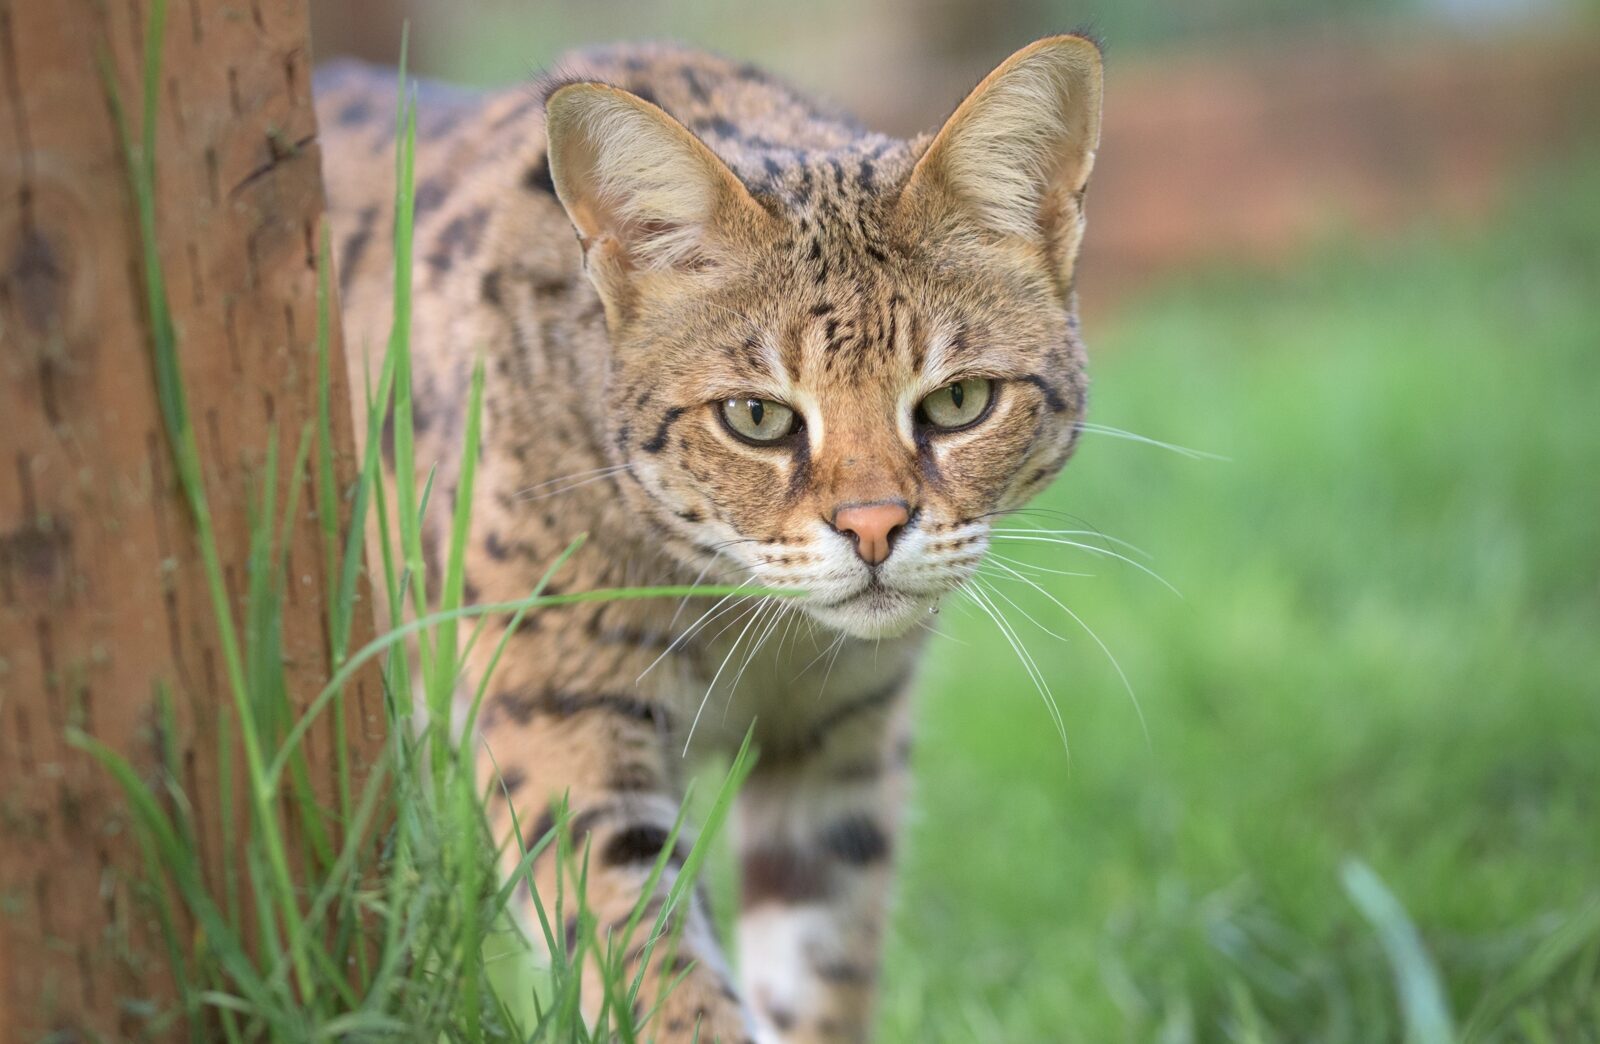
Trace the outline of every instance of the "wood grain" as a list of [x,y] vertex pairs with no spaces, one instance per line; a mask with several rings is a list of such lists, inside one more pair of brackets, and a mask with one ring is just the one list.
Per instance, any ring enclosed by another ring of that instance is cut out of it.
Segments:
[[[171,990],[147,910],[131,898],[139,864],[120,797],[101,769],[64,742],[67,726],[79,726],[150,768],[159,742],[175,744],[200,826],[200,846],[213,880],[226,859],[218,834],[217,710],[228,700],[221,654],[189,515],[178,493],[156,401],[132,197],[98,60],[104,54],[131,118],[137,120],[147,6],[130,2],[0,0],[0,652],[0,1041],[140,1039],[144,1020],[134,1002]],[[280,491],[301,430],[315,415],[316,256],[324,207],[319,148],[311,101],[306,0],[170,0],[157,135],[157,223],[181,358],[236,619],[243,605],[250,501],[259,490],[270,428],[284,446]],[[322,597],[329,588],[316,512],[339,511],[306,482],[291,541],[284,641],[291,688],[303,703],[329,676]],[[334,336],[334,423],[341,490],[356,473],[342,347]],[[347,717],[358,748],[375,750],[383,716],[377,679],[368,674],[353,689]],[[168,687],[178,710],[178,736],[157,737],[153,693]],[[308,740],[318,786],[331,785],[330,725]],[[357,627],[356,642],[370,636],[370,619]]]

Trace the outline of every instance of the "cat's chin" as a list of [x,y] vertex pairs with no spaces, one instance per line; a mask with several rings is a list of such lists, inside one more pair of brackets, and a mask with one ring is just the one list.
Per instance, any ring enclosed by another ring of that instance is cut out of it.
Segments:
[[917,621],[927,616],[937,603],[937,597],[874,586],[844,600],[824,604],[808,603],[806,607],[811,617],[831,629],[859,639],[876,639],[898,637],[912,628]]

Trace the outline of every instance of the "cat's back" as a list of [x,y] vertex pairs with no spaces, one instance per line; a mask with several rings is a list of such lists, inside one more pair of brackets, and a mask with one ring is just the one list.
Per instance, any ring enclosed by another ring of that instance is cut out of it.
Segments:
[[[876,145],[881,139],[842,114],[826,109],[753,65],[673,44],[642,42],[586,49],[566,54],[542,81],[487,92],[423,82],[412,87],[416,101],[415,204],[415,257],[423,280],[448,270],[483,243],[483,232],[497,211],[519,210],[521,223],[544,233],[566,227],[544,159],[543,97],[551,85],[573,80],[596,80],[618,86],[667,110],[717,152],[752,189],[805,157]],[[339,60],[318,69],[315,86],[335,247],[347,306],[360,307],[367,288],[385,299],[392,279],[391,222],[394,200],[398,82],[394,69]]]

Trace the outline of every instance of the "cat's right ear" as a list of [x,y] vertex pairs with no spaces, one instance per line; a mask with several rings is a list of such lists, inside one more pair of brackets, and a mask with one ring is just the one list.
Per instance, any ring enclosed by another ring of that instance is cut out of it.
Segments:
[[685,127],[660,108],[624,90],[599,83],[579,82],[558,87],[546,100],[549,169],[559,197],[577,231],[585,252],[586,264],[614,322],[639,294],[683,278],[702,274],[728,261],[747,232],[766,215],[727,165]]

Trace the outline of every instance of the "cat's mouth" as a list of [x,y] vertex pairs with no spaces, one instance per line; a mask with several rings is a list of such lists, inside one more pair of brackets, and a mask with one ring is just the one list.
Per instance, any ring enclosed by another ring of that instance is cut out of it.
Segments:
[[937,602],[936,597],[923,593],[908,591],[885,584],[875,572],[858,590],[841,598],[826,602],[808,602],[807,607],[812,616],[825,625],[854,637],[872,639],[896,636],[905,632]]

